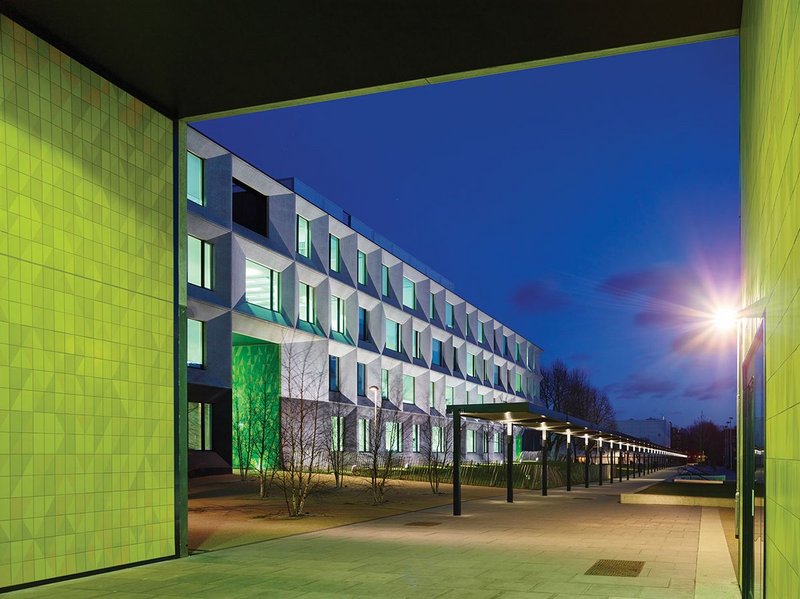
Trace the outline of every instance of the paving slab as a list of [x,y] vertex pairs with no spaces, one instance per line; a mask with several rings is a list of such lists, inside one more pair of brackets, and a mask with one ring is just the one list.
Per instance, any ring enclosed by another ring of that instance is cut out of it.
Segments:
[[[621,597],[641,599],[739,597],[718,508],[621,504],[619,494],[641,486],[643,479],[599,487],[551,490],[547,498],[534,491],[517,491],[512,505],[499,498],[485,498],[463,503],[463,516],[453,517],[446,506],[307,533],[23,590],[8,595],[15,598],[62,597],[128,597],[139,599],[154,597],[360,597],[373,596],[514,598]],[[599,559],[645,561],[640,574],[634,577],[586,575],[586,571]],[[434,526],[408,525],[424,521]],[[721,587],[727,594],[716,594]]]

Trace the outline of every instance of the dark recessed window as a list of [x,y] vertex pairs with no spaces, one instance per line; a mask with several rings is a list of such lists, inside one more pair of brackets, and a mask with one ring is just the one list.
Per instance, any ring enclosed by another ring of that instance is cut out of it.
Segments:
[[233,221],[263,236],[268,236],[268,197],[234,179],[232,183],[232,215]]

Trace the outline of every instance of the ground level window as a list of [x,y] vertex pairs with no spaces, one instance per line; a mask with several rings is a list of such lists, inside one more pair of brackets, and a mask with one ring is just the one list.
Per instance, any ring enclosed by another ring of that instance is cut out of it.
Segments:
[[385,430],[386,434],[386,450],[391,451],[398,452],[402,451],[402,423],[398,422],[386,422]]
[[211,416],[212,404],[208,403],[188,402],[188,448],[194,450],[208,450],[212,449],[212,435]]
[[469,453],[474,453],[476,450],[476,431],[472,430],[468,430],[466,440],[466,451]]
[[416,453],[420,451],[420,424],[412,424],[412,451]]
[[357,440],[359,452],[365,452],[369,451],[370,423],[368,419],[360,418],[358,422]]

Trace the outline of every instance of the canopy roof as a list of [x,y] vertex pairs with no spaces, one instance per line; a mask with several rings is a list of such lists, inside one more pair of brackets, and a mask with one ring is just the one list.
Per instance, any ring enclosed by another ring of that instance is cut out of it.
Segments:
[[452,414],[457,411],[462,417],[481,419],[501,423],[509,423],[531,429],[542,430],[543,425],[547,431],[565,435],[569,432],[573,436],[598,441],[628,444],[633,447],[649,450],[660,454],[681,457],[687,456],[667,447],[656,444],[646,440],[614,431],[602,430],[597,425],[569,415],[525,402],[514,402],[512,403],[482,404],[455,404],[447,407],[447,413]]
[[439,82],[447,80],[738,34],[742,0],[404,0],[348,0],[337,2],[238,0],[232,3],[207,0],[0,0],[0,10],[65,52],[170,117],[185,118],[243,111]]

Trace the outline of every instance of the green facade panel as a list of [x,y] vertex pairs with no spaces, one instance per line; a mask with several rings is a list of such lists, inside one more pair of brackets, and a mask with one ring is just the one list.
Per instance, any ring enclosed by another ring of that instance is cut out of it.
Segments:
[[0,588],[173,555],[175,551],[174,474],[174,383],[172,122],[8,19],[0,15],[0,419]]
[[[251,466],[256,469],[258,465],[258,450],[248,452],[248,432],[252,438],[264,439],[265,454],[271,467],[278,458],[280,446],[281,353],[279,344],[265,342],[243,341],[241,337],[232,348],[232,405],[233,445],[232,460],[234,469],[238,469],[241,463],[247,461],[245,456],[249,455]],[[262,445],[256,441],[254,445]]]
[[[743,8],[741,34],[741,135],[743,306],[762,303],[766,306],[765,334],[766,377],[766,595],[770,597],[800,597],[800,494],[796,491],[800,476],[800,398],[797,391],[800,382],[800,207],[800,23],[800,2],[793,0],[746,0]],[[747,350],[758,322],[747,318],[743,325],[742,356]]]

